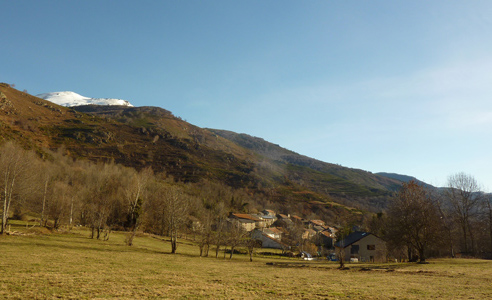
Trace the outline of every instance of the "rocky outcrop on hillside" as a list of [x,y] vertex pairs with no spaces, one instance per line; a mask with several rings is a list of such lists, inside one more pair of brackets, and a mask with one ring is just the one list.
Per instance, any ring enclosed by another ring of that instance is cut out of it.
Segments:
[[8,100],[6,95],[2,92],[0,92],[0,111],[8,115],[9,114],[15,114],[16,111],[14,106],[11,101]]

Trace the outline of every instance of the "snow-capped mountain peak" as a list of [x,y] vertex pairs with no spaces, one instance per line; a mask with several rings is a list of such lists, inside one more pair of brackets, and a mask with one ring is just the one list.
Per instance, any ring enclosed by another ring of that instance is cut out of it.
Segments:
[[74,92],[68,91],[63,91],[61,92],[44,93],[36,96],[37,97],[44,99],[59,105],[68,107],[84,105],[112,105],[133,106],[130,102],[121,99],[103,98],[91,98],[80,95]]

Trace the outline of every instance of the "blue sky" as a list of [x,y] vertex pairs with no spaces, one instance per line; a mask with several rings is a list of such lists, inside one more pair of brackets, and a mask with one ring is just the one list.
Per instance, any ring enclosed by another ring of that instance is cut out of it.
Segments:
[[445,185],[448,176],[457,172],[465,172],[474,176],[488,192],[492,190],[492,1],[148,1],[27,1],[1,1],[0,36],[0,81],[16,84],[17,88],[33,94],[60,91],[72,91],[88,97],[108,97],[128,100],[136,106],[160,106],[200,127],[225,129],[260,137],[294,151],[323,161],[375,172],[392,172],[414,176],[431,184]]

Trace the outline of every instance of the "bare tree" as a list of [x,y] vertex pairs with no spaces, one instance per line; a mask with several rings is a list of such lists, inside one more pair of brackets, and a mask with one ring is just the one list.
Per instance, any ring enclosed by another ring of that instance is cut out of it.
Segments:
[[53,221],[53,228],[58,229],[61,223],[62,218],[68,215],[69,211],[70,211],[71,201],[73,199],[71,186],[65,182],[61,181],[57,181],[54,185],[53,190],[53,196],[51,197],[51,201],[47,211],[49,216]]
[[85,210],[87,220],[92,231],[91,235],[92,239],[96,233],[96,239],[100,239],[102,233],[105,231],[105,239],[107,239],[109,230],[107,222],[112,210],[118,196],[119,186],[121,183],[119,176],[121,173],[118,166],[111,164],[99,164],[95,165],[91,165],[86,172],[86,189],[84,195],[84,212]]
[[29,168],[35,159],[33,153],[25,151],[25,150],[11,142],[8,142],[0,148],[0,190],[2,193],[3,202],[1,234],[6,234],[6,227],[13,201],[26,186],[28,178],[32,176],[29,171]]
[[126,204],[128,212],[128,224],[130,227],[130,233],[126,240],[126,244],[129,246],[132,246],[135,235],[142,222],[142,210],[146,196],[146,189],[149,182],[153,177],[153,173],[151,168],[147,168],[138,173],[134,172],[131,176],[127,177],[128,181],[123,187],[124,191],[124,196],[126,200]]
[[228,223],[228,235],[227,244],[230,248],[230,255],[229,259],[232,259],[232,257],[236,248],[245,242],[245,238],[246,238],[248,234],[247,230],[246,232],[238,220],[232,220],[232,221]]
[[215,224],[214,225],[215,229],[214,234],[214,239],[216,247],[216,258],[218,258],[220,247],[225,244],[226,240],[225,232],[227,221],[226,215],[225,208],[223,203],[219,203],[216,207],[214,211],[214,220]]
[[244,246],[247,248],[249,257],[251,263],[253,260],[253,255],[255,248],[261,248],[262,244],[261,240],[255,239],[250,236],[244,239]]
[[177,246],[178,236],[179,232],[186,222],[187,217],[187,213],[189,209],[187,196],[177,187],[173,185],[165,188],[162,195],[164,200],[164,220],[167,227],[168,233],[171,239],[171,253],[175,254],[177,250]]
[[348,224],[350,224],[347,218],[343,218],[338,221],[340,222],[338,227],[339,229],[336,233],[336,238],[337,242],[335,246],[336,246],[336,255],[338,259],[339,265],[339,269],[344,269],[345,267],[345,239],[351,232],[352,234],[352,227]]
[[198,245],[200,252],[200,257],[207,257],[208,255],[213,236],[212,227],[213,217],[212,212],[207,210],[203,209],[201,213],[200,217],[197,222],[193,226],[193,230],[198,236]]
[[396,199],[390,206],[388,210],[388,220],[386,232],[387,232],[386,239],[397,245],[406,244],[413,248],[418,252],[419,258],[419,262],[423,263],[426,259],[426,253],[428,249],[441,239],[442,233],[442,225],[437,205],[423,188],[414,181],[408,183],[404,183]]
[[50,205],[50,200],[55,194],[53,189],[56,182],[65,178],[64,174],[70,172],[73,166],[69,165],[67,158],[63,156],[61,149],[60,151],[53,153],[54,157],[53,161],[39,161],[36,167],[37,169],[37,176],[36,181],[38,189],[38,193],[41,199],[40,208],[40,226],[48,226],[48,215],[47,211]]
[[52,183],[51,168],[48,163],[43,163],[42,168],[46,171],[41,175],[42,177],[41,181],[42,183],[42,204],[41,209],[40,226],[46,226],[47,220],[48,219],[45,219],[46,206],[48,198],[48,194],[50,186],[51,182]]
[[460,226],[462,236],[463,250],[464,252],[474,254],[475,252],[475,239],[473,225],[479,215],[480,207],[482,200],[482,193],[480,193],[480,188],[477,182],[473,176],[461,172],[448,177],[448,185],[447,196],[455,222]]
[[488,222],[488,227],[490,242],[490,250],[488,251],[492,252],[492,196],[489,194],[485,202],[487,210],[486,211],[486,218]]
[[40,222],[43,227],[48,225],[48,218],[54,221],[53,228],[56,229],[60,226],[63,219],[68,220],[68,223],[71,227],[73,220],[74,202],[77,194],[76,173],[73,165],[73,161],[59,152],[53,154],[54,158],[53,162],[48,161],[40,162],[39,167],[42,171],[40,174],[38,192],[40,189],[42,198],[41,209],[41,218]]

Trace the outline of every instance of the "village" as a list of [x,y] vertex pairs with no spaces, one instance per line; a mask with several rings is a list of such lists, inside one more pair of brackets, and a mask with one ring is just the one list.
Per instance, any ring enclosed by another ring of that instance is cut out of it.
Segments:
[[295,215],[277,213],[272,210],[266,209],[257,214],[229,213],[228,222],[241,228],[249,234],[251,238],[259,242],[262,248],[279,249],[287,253],[294,254],[306,260],[321,259],[328,259],[333,261],[342,260],[354,262],[382,262],[387,260],[386,242],[372,233],[355,230],[351,233],[337,240],[338,229],[318,219],[307,220]]

